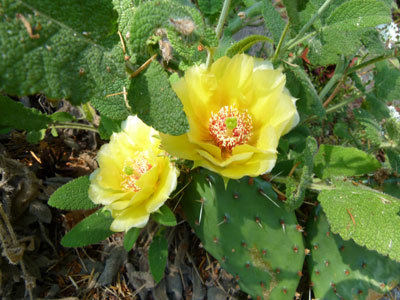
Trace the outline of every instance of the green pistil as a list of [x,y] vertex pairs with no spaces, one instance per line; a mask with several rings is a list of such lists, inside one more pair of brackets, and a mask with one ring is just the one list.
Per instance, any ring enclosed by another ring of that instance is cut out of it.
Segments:
[[123,172],[127,175],[132,175],[134,170],[133,169],[133,168],[129,166],[125,166],[123,170]]
[[227,119],[226,117],[225,124],[228,130],[234,130],[237,126],[237,118],[235,117],[228,117]]

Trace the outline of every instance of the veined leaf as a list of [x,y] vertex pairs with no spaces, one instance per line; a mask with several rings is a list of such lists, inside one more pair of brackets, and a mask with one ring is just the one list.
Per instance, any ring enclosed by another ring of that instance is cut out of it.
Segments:
[[26,95],[40,92],[51,98],[59,99],[64,98],[69,100],[74,104],[84,103],[94,96],[103,97],[108,86],[125,74],[122,51],[117,33],[116,23],[118,16],[110,1],[102,0],[94,2],[87,0],[83,1],[75,0],[69,1],[67,6],[63,0],[12,0],[0,0],[0,6],[2,10],[0,16],[0,52],[2,56],[0,60],[0,91],[15,95]]
[[153,61],[148,68],[137,77],[133,79],[128,93],[135,95],[134,99],[129,99],[133,111],[145,122],[149,125],[162,132],[175,135],[183,134],[188,128],[186,117],[183,111],[182,104],[175,94],[170,85],[167,75],[158,62]]
[[82,176],[67,183],[62,186],[55,191],[51,196],[49,200],[48,204],[59,209],[73,210],[86,209],[92,209],[98,206],[92,202],[88,196],[88,192],[90,184],[89,176]]
[[158,235],[154,237],[149,249],[148,255],[150,270],[156,283],[158,283],[164,276],[164,271],[167,263],[168,251],[168,242],[164,236]]
[[374,171],[380,168],[380,163],[375,157],[356,148],[322,144],[314,160],[314,169],[317,176],[323,179],[338,176],[350,176],[363,175]]
[[94,213],[88,217],[83,220],[74,227],[62,238],[61,243],[64,247],[81,247],[100,242],[108,237],[114,233],[114,232],[110,230],[111,223],[113,222],[110,212],[98,210]]
[[24,105],[0,94],[0,110],[1,114],[0,121],[0,127],[4,127],[30,131],[38,131],[47,128],[47,125],[51,123],[52,119],[48,116],[33,108],[32,109],[24,107]]
[[344,240],[352,239],[359,245],[365,246],[369,249],[374,250],[395,260],[400,262],[400,199],[391,196],[366,187],[358,184],[356,186],[349,182],[335,181],[332,189],[323,191],[319,194],[318,198],[329,221],[333,233],[339,233]]
[[284,30],[285,26],[285,22],[275,8],[272,3],[271,0],[264,0],[263,3],[262,16],[263,14],[264,21],[267,28],[271,33],[273,37],[274,43],[277,45],[279,42],[281,35]]

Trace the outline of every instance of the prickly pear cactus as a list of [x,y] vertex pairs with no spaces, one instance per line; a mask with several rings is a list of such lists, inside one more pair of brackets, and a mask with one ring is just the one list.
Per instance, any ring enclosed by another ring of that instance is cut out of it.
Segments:
[[325,215],[321,210],[317,210],[314,219],[309,224],[307,232],[308,246],[311,250],[311,254],[307,259],[315,297],[321,300],[349,299],[378,299],[399,283],[400,277],[400,264],[393,261],[388,258],[366,248],[358,245],[351,240],[345,241],[339,236],[330,232],[330,228]]
[[216,174],[199,168],[199,172],[194,174],[192,182],[185,192],[183,202],[183,208],[188,221],[202,242],[206,250],[220,262],[222,267],[235,276],[242,290],[248,293],[256,299],[271,299],[276,300],[293,299],[299,280],[302,275],[302,268],[305,255],[301,228],[298,224],[294,213],[285,211],[282,203],[277,198],[269,183],[257,178],[243,178],[239,180],[229,180],[226,190],[222,178]]

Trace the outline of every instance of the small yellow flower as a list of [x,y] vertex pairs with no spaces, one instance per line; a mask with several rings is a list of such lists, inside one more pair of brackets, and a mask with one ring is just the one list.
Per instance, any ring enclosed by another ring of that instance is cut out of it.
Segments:
[[150,214],[156,211],[162,206],[176,186],[177,182],[178,171],[164,151],[160,149],[160,141],[157,131],[143,123],[137,116],[131,116],[122,123],[122,131],[112,135],[109,143],[102,146],[97,155],[97,160],[100,167],[90,175],[91,184],[89,190],[89,197],[95,204],[103,204],[111,213],[114,219],[110,230],[117,231],[127,231],[133,227],[144,227],[148,221]]
[[201,166],[218,173],[227,178],[237,179],[247,175],[253,177],[270,171],[275,164],[279,139],[283,135],[290,131],[298,123],[299,119],[295,104],[296,99],[292,97],[285,87],[286,77],[280,70],[274,70],[271,63],[242,54],[231,58],[223,57],[215,61],[207,71],[205,65],[196,66],[188,69],[184,77],[172,85],[182,103],[189,122],[190,129],[188,133],[178,136],[160,134],[165,149],[171,154],[178,157],[194,161],[194,166]]

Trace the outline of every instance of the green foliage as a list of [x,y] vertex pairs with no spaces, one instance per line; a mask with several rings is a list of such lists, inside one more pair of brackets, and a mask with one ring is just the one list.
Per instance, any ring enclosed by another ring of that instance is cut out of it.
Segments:
[[150,270],[154,279],[156,283],[160,282],[164,275],[164,271],[167,263],[168,253],[168,242],[165,237],[160,235],[156,235],[153,239],[148,252],[148,258],[149,262]]
[[273,37],[273,39],[276,45],[278,44],[283,31],[285,26],[285,22],[275,8],[272,3],[271,0],[263,0],[263,4],[262,13],[266,27],[271,33]]
[[101,118],[98,130],[99,132],[100,137],[105,140],[109,140],[111,136],[114,132],[119,132],[121,129],[121,123],[120,121],[116,121],[106,117],[107,116],[101,116]]
[[52,121],[50,117],[33,108],[32,109],[24,107],[24,105],[0,94],[0,108],[1,114],[0,123],[0,127],[5,127],[17,129],[21,130],[34,131],[38,131],[42,129],[47,128],[48,124]]
[[380,164],[375,157],[356,148],[322,144],[314,160],[314,167],[316,175],[321,178],[329,178],[337,176],[350,176],[363,175],[375,171],[380,168]]
[[232,57],[237,54],[243,53],[244,52],[250,48],[255,44],[259,42],[268,42],[272,43],[273,41],[267,37],[260,35],[251,35],[237,42],[231,46],[226,50],[226,56],[231,57]]
[[171,88],[169,82],[168,77],[164,70],[158,63],[153,61],[148,68],[137,77],[133,79],[128,93],[135,95],[135,99],[129,103],[135,113],[145,122],[149,125],[162,132],[174,135],[179,135],[185,133],[188,128],[186,117],[183,111],[181,103]]
[[302,118],[309,115],[315,115],[320,118],[323,118],[325,115],[325,110],[322,105],[322,103],[314,86],[309,77],[302,67],[295,65],[290,64],[285,64],[285,68],[287,79],[287,87],[290,91],[293,96],[299,99],[299,100],[296,104]]
[[[195,8],[177,3],[169,0],[158,0],[143,3],[135,9],[130,31],[131,36],[127,43],[135,53],[139,54],[142,58],[147,59],[155,50],[150,48],[148,43],[155,44],[150,41],[156,37],[160,38],[166,33],[171,40],[172,45],[175,50],[181,48],[188,48],[188,42],[192,49],[200,43],[206,46],[213,47],[217,46],[217,41],[214,33],[208,30],[200,14]],[[192,51],[185,59],[189,62],[195,62],[197,54]],[[181,38],[177,39],[175,34],[179,34]],[[179,51],[180,55],[185,52]]]
[[93,203],[90,199],[88,195],[88,190],[90,185],[90,181],[88,176],[82,176],[78,178],[71,181],[57,189],[51,196],[48,202],[49,205],[60,209],[72,210],[87,209],[91,209],[96,207],[97,205]]
[[223,4],[223,0],[199,0],[198,3],[200,9],[203,14],[207,17],[213,16],[217,15],[221,11]]
[[382,129],[376,118],[372,114],[365,110],[361,109],[356,109],[358,110],[354,110],[354,116],[361,126],[361,130],[357,129],[356,135],[360,138],[365,138],[369,140],[373,145],[378,146],[380,145],[383,139],[382,134]]
[[61,112],[56,112],[50,115],[50,118],[55,122],[67,122],[72,121],[76,118],[74,116],[69,113],[59,111]]
[[395,67],[387,61],[383,61],[376,64],[376,71],[374,76],[376,93],[377,97],[378,97],[385,101],[391,101],[396,100],[400,98],[400,71]]
[[314,157],[318,150],[318,146],[316,141],[313,137],[309,136],[306,140],[306,147],[302,155],[302,165],[300,180],[298,186],[293,186],[293,182],[289,181],[289,185],[286,190],[286,195],[287,199],[285,203],[287,208],[291,210],[298,209],[303,202],[305,194],[306,189],[312,181],[313,168],[314,162]]
[[400,232],[398,229],[400,225],[400,199],[391,196],[366,187],[362,185],[356,184],[350,182],[334,181],[334,185],[328,190],[324,190],[319,194],[318,198],[331,226],[332,232],[337,233],[345,240],[352,239],[358,244],[366,247],[371,250],[374,250],[395,260],[400,261]]
[[308,0],[299,0],[295,1],[291,0],[283,0],[283,4],[285,5],[289,20],[292,25],[292,28],[298,31],[300,30],[301,26],[300,20],[300,16],[299,12],[301,12],[304,8]]
[[154,220],[158,223],[162,225],[169,226],[173,226],[177,225],[176,219],[174,214],[171,210],[167,205],[163,205],[159,210],[159,211],[154,213],[151,215]]
[[393,150],[389,149],[387,149],[386,152],[390,165],[394,172],[396,172],[400,174],[400,154]]
[[108,237],[114,233],[114,232],[109,229],[113,220],[110,213],[107,211],[103,211],[99,210],[94,213],[88,217],[84,219],[70,230],[66,235],[62,238],[61,243],[64,247],[81,247],[100,242]]
[[[69,100],[74,104],[84,103],[94,97],[102,97],[106,88],[124,74],[123,56],[119,42],[116,25],[118,15],[109,0],[95,1],[81,1],[77,0],[69,1],[67,6],[63,1],[43,0],[33,0],[28,3],[19,0],[15,1],[1,0],[0,4],[3,12],[0,16],[0,52],[3,56],[0,62],[0,91],[15,95],[27,95],[40,92],[51,98],[59,99],[64,98]],[[32,30],[31,37],[28,30]]]
[[[314,64],[323,65],[334,64],[337,60],[337,56],[344,55],[346,56],[354,54],[362,45],[361,41],[365,33],[369,30],[373,29],[378,25],[391,22],[391,12],[389,7],[383,2],[374,0],[349,0],[336,7],[333,11],[327,10],[321,18],[322,21],[314,23],[314,27],[319,30],[318,35],[310,41],[310,53],[309,58]],[[320,0],[310,1],[310,5],[314,2],[321,2]],[[326,19],[323,17],[330,13]],[[308,15],[304,18],[308,20]]]
[[130,0],[112,0],[113,5],[114,9],[118,12],[118,28],[122,35],[122,36],[126,37],[126,34],[129,32],[133,18],[133,14],[135,9],[135,6],[134,1]]
[[[130,113],[130,111],[125,102],[123,92],[124,86],[127,90],[130,84],[130,79],[118,79],[108,85],[104,95],[102,97],[98,97],[92,98],[90,102],[94,108],[98,110],[101,116],[104,116],[110,119],[118,121],[122,121],[126,119]],[[127,98],[131,99],[135,96],[128,93]]]
[[127,252],[131,250],[137,239],[141,231],[141,228],[136,228],[134,227],[130,229],[125,233],[123,243],[124,248]]
[[182,204],[186,217],[207,251],[220,261],[221,266],[234,276],[236,276],[241,289],[255,298],[270,299],[290,299],[294,296],[299,280],[298,272],[302,270],[304,255],[304,248],[301,234],[296,228],[297,222],[294,212],[287,212],[276,196],[269,183],[258,178],[253,178],[254,182],[245,177],[239,180],[229,181],[226,189],[222,178],[216,174],[199,168],[198,172],[193,174],[193,180],[185,192]]
[[378,299],[376,293],[374,298],[371,298],[374,291],[379,294],[379,299],[392,288],[399,283],[400,273],[400,264],[395,262],[384,256],[360,246],[350,240],[345,241],[338,235],[331,233],[328,223],[324,214],[320,211],[311,222],[307,225],[307,232],[308,248],[311,249],[311,255],[307,257],[309,270],[313,284],[313,290],[316,298],[321,299],[357,299],[361,300],[370,299]]

